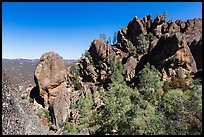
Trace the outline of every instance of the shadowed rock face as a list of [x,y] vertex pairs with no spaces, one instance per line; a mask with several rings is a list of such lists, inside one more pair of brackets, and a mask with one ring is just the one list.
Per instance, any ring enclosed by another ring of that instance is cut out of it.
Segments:
[[34,77],[36,85],[39,87],[40,96],[44,99],[44,103],[46,108],[48,107],[48,104],[52,104],[54,99],[60,91],[61,92],[62,92],[66,90],[66,81],[65,77],[66,73],[66,70],[63,58],[56,53],[54,52],[49,52],[42,55],[39,62],[38,63],[35,70],[35,74]]
[[45,135],[48,133],[48,128],[44,126],[43,125],[39,118],[34,114],[33,113],[27,104],[27,103],[22,101],[18,95],[19,95],[19,91],[14,90],[11,84],[7,75],[5,73],[3,68],[2,70],[2,131],[3,135],[36,135],[40,134]]
[[179,67],[182,67],[184,71],[184,74],[187,76],[196,72],[197,71],[197,67],[195,61],[187,44],[186,40],[185,35],[181,35],[180,33],[176,33],[175,35],[163,35],[156,46],[152,50],[148,55],[147,53],[147,58],[146,62],[149,62],[154,65],[161,70],[163,69],[165,71],[164,74],[167,74],[168,77],[177,75],[176,74],[176,70],[177,71]]
[[163,77],[170,77],[175,76],[180,66],[183,69],[184,73],[185,76],[189,76],[191,74],[195,74],[193,73],[197,72],[197,68],[196,63],[192,54],[186,42],[186,40],[185,35],[181,35],[180,33],[176,33],[175,35],[170,35],[167,33],[161,37],[157,44],[149,53],[142,57],[139,63],[136,68],[136,73],[140,71],[144,66],[147,62],[151,63],[163,73]]

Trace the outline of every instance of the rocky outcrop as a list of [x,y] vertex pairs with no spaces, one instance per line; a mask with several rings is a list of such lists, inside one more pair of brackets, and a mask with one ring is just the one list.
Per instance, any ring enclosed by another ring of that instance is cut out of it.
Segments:
[[62,123],[66,118],[68,112],[67,108],[69,107],[69,91],[67,90],[66,75],[66,70],[63,58],[56,53],[54,52],[49,52],[42,55],[39,62],[38,63],[35,70],[35,81],[38,88],[39,86],[39,92],[40,97],[44,100],[45,108],[45,109],[49,109],[52,120],[53,125],[54,124],[52,127],[56,126],[57,130],[58,129],[62,126]]
[[34,77],[36,85],[39,87],[40,96],[44,99],[44,103],[46,108],[48,108],[49,105],[47,104],[52,104],[55,97],[61,92],[67,91],[66,90],[66,80],[65,76],[66,74],[66,70],[63,58],[56,53],[54,52],[49,52],[42,55],[36,67]]
[[[117,38],[118,42],[116,47],[127,53],[130,53],[130,42],[133,46],[137,46],[137,41],[138,43],[137,37],[141,34],[146,35],[152,33],[153,37],[149,39],[149,44],[148,53],[141,55],[136,52],[137,56],[142,56],[141,59],[136,57],[137,58],[134,65],[127,65],[131,63],[124,62],[124,66],[126,70],[126,78],[129,82],[131,76],[127,74],[128,73],[133,75],[132,70],[135,66],[135,74],[143,68],[145,63],[149,62],[153,64],[160,69],[164,76],[165,77],[170,77],[176,75],[179,67],[182,67],[186,76],[193,74],[198,70],[202,69],[202,19],[198,18],[190,19],[186,21],[178,20],[174,21],[172,20],[166,21],[165,17],[158,15],[153,22],[150,14],[142,19],[138,19],[137,16],[133,18],[133,20],[129,22],[128,26],[118,31],[118,36]],[[132,61],[132,57],[128,57],[131,59]]]
[[197,67],[198,71],[200,69],[202,69],[202,36],[201,39],[199,41],[195,40],[191,43],[190,48],[192,54],[195,60]]
[[163,16],[159,15],[154,19],[154,20],[150,28],[149,32],[153,33],[153,35],[154,35],[158,38],[160,38],[162,34],[162,27],[165,23],[166,20]]
[[126,61],[124,64],[125,72],[125,79],[126,81],[130,81],[134,78],[135,74],[135,69],[137,65],[138,61],[136,57],[132,56],[130,56]]
[[194,73],[197,71],[197,67],[194,59],[188,46],[186,41],[185,34],[175,33],[177,34],[171,35],[169,33],[165,33],[167,34],[162,35],[157,44],[149,53],[142,57],[141,61],[140,59],[140,64],[137,66],[136,71],[139,72],[144,66],[147,62],[151,63],[152,64],[161,71],[163,72],[163,77],[171,77],[177,75],[177,72],[180,67],[183,69],[184,73],[185,76],[189,76],[189,75]]
[[88,51],[89,51],[90,54],[95,64],[96,64],[100,61],[104,61],[107,57],[108,56],[111,54],[112,50],[112,48],[108,45],[103,42],[100,38],[95,39],[92,43],[91,46]]
[[33,113],[31,109],[28,105],[27,103],[20,99],[19,95],[19,91],[14,90],[11,84],[7,75],[5,73],[3,68],[2,71],[2,131],[3,135],[45,135],[48,133],[48,129],[47,127],[43,125],[42,121]]
[[69,88],[64,92],[60,92],[56,98],[55,99],[53,103],[53,107],[55,114],[56,122],[56,124],[60,129],[63,125],[63,121],[64,123],[67,118],[68,112],[69,112],[70,102],[70,88]]
[[80,73],[84,81],[93,82],[93,83],[100,82],[104,82],[111,72],[110,71],[110,65],[109,60],[110,62],[110,56],[115,55],[117,59],[118,60],[122,61],[122,60],[127,54],[120,49],[115,46],[111,46],[106,44],[99,38],[96,38],[92,43],[88,51],[90,54],[91,55],[81,57],[79,65],[80,67]]
[[118,42],[117,47],[122,50],[122,51],[127,53],[128,52],[130,51],[129,42],[130,40],[131,42],[134,46],[137,45],[137,38],[141,33],[145,35],[147,35],[151,28],[150,28],[152,24],[152,19],[151,15],[148,15],[146,16],[142,19],[140,19],[136,16],[134,17],[132,21],[130,21],[127,27],[125,27],[119,31],[118,30],[117,40]]
[[186,37],[187,43],[190,48],[191,52],[193,55],[196,62],[197,66],[198,69],[202,69],[202,19],[198,18],[194,18],[196,19],[191,19],[187,20],[186,25],[185,31],[186,33]]

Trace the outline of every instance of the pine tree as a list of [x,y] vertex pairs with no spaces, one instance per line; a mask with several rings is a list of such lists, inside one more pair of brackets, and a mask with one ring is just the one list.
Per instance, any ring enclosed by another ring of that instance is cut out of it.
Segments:
[[117,32],[115,30],[113,37],[113,44],[112,42],[113,45],[117,43]]

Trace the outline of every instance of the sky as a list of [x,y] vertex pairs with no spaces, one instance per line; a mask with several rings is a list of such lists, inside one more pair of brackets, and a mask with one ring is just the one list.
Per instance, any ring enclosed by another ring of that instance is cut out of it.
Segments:
[[142,18],[150,13],[153,19],[156,17],[157,13],[162,14],[166,11],[168,12],[167,21],[171,19],[175,21],[178,19],[185,20],[197,17],[202,18],[202,2],[2,2],[2,58],[15,59],[13,58],[39,59],[44,52],[54,51],[65,59],[79,59],[84,52],[89,49],[92,41],[96,38],[98,38],[100,33],[113,37],[114,33],[127,26],[130,21],[136,16]]

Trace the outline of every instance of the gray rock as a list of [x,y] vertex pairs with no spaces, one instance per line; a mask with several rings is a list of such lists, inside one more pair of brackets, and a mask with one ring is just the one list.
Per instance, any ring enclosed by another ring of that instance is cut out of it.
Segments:
[[3,68],[2,70],[2,117],[2,131],[3,135],[46,135],[48,132],[48,128],[44,126],[43,126],[42,122],[31,110],[25,101],[20,99],[19,95],[19,91],[14,90],[11,84],[7,75],[5,73]]

